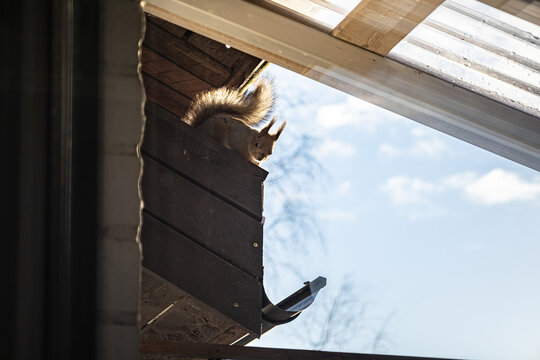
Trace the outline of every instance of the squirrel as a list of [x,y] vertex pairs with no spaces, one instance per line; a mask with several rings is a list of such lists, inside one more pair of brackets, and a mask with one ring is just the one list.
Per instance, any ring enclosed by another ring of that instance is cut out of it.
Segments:
[[220,142],[226,147],[241,154],[245,158],[256,165],[258,165],[272,154],[274,145],[286,126],[286,122],[283,122],[275,134],[269,134],[270,128],[276,123],[276,116],[259,131],[251,126],[262,125],[267,119],[267,114],[273,109],[275,101],[272,84],[265,80],[256,84],[255,88],[247,94],[243,94],[238,90],[226,87],[214,89],[198,94],[195,98],[190,108],[183,117],[183,121],[201,130]]

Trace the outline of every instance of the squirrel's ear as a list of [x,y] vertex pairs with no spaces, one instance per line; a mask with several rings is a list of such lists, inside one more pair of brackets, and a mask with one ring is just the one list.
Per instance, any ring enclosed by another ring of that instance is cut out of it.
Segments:
[[277,131],[275,135],[273,135],[274,141],[277,141],[281,134],[285,128],[287,124],[287,123],[285,120],[281,125]]
[[272,126],[273,126],[276,121],[276,117],[275,117],[258,133],[261,134],[267,134]]

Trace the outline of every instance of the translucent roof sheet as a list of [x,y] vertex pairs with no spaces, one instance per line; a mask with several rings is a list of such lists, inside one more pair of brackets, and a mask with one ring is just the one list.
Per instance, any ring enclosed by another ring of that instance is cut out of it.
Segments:
[[476,1],[468,0],[447,0],[391,50],[388,56],[427,72],[490,97],[536,116],[540,116],[540,27]]
[[[534,24],[474,0],[447,0],[392,49],[387,56],[418,69],[474,91],[540,118],[540,27]],[[271,2],[313,20],[324,29],[330,30],[337,26],[360,1],[354,0],[341,1],[311,0],[273,0]]]

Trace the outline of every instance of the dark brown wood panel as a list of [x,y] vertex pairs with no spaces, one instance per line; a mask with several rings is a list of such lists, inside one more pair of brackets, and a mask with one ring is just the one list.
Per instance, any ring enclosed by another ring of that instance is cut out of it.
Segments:
[[353,353],[322,351],[318,350],[306,350],[275,348],[270,348],[234,346],[210,344],[165,342],[150,340],[142,341],[140,350],[145,359],[149,359],[148,355],[159,356],[154,359],[162,359],[173,360],[189,358],[220,359],[269,360],[381,360],[443,360],[442,358],[424,357],[379,354],[363,353]]
[[145,36],[144,45],[181,67],[188,70],[195,75],[214,86],[218,87],[223,85],[230,75],[230,70],[224,65],[182,39],[178,39],[162,28],[152,22],[148,22]]
[[232,203],[236,204],[257,221],[262,221],[262,183],[267,175],[266,171],[244,159],[236,153],[226,148],[208,136],[191,127],[175,117],[158,108],[155,104],[148,103],[146,107],[147,121],[143,151],[154,157],[161,160],[198,183],[210,189],[221,197]]
[[238,87],[243,84],[243,83],[256,68],[258,66],[264,62],[259,59],[246,54],[244,54],[233,66],[232,71],[230,76],[227,80],[224,85],[234,87]]
[[143,148],[144,159],[143,196],[145,207],[142,235],[144,257],[143,286],[141,297],[141,322],[143,339],[190,341],[229,344],[244,336],[248,331],[255,335],[260,335],[262,291],[262,227],[262,185],[267,173],[209,137],[181,122],[181,118],[191,103],[191,98],[201,91],[220,86],[240,86],[259,64],[259,60],[153,16],[147,16],[147,27],[142,56],[142,67],[147,99],[145,109],[148,119]]
[[142,71],[161,81],[180,93],[192,99],[199,93],[213,88],[213,86],[197,77],[151,50],[151,49],[144,47],[142,53]]
[[228,67],[231,68],[233,64],[243,56],[246,54],[233,48],[228,48],[223,44],[208,38],[200,35],[196,33],[190,33],[187,37],[187,42],[198,48],[205,53],[210,56],[216,59]]
[[261,324],[262,284],[258,280],[225,261],[149,215],[144,214],[141,240],[144,251],[143,266],[172,283],[242,326],[252,334],[259,336],[261,331]]
[[176,91],[160,81],[147,74],[144,74],[144,83],[147,100],[151,100],[153,102],[166,109],[179,118],[187,111],[191,103],[190,99],[180,94]]
[[162,19],[149,14],[146,14],[147,21],[153,23],[167,31],[178,38],[182,38],[187,31],[186,29],[168,22],[168,21]]
[[227,261],[257,278],[262,279],[262,224],[251,217],[184,178],[151,158],[144,156],[144,163],[145,175],[142,182],[142,187],[144,196],[145,210],[161,219],[186,236],[202,245]]

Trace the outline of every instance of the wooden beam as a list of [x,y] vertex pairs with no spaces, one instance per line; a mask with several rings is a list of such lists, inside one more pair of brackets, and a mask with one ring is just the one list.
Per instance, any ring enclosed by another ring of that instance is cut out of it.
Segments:
[[333,36],[372,51],[380,55],[385,56],[400,41],[444,1],[442,0],[426,0],[422,1],[412,0],[362,0],[331,33]]
[[157,16],[248,53],[299,73],[453,136],[540,171],[540,122],[537,116],[525,113],[481,95],[387,58],[340,40],[330,35],[296,22],[253,4],[239,0],[218,1],[208,0],[147,0],[144,10]]
[[234,359],[257,360],[288,360],[292,359],[299,360],[387,360],[444,360],[440,358],[433,358],[409,356],[403,356],[338,352],[320,351],[288,349],[255,347],[251,347],[196,343],[188,343],[167,341],[143,340],[140,348],[141,354],[157,354],[166,355],[167,359],[203,358],[210,359]]
[[510,14],[537,25],[540,25],[540,1],[536,0],[480,0],[481,2],[506,12]]
[[[509,0],[479,0],[479,1],[496,8],[500,8],[504,6],[505,4],[509,2]],[[520,1],[522,0],[518,0]]]

